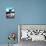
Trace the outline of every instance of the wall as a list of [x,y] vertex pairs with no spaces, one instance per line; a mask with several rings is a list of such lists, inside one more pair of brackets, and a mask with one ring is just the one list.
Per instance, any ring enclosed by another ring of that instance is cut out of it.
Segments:
[[[16,32],[16,35],[18,31],[17,30],[17,24],[46,24],[46,0],[0,0],[0,44],[3,43],[1,44],[5,43],[3,44],[8,43],[8,41],[7,37],[10,31],[11,32]],[[14,7],[16,12],[16,16],[15,19],[6,19],[5,16],[5,9],[10,7]],[[17,43],[17,40],[16,41]]]
[[16,0],[16,11],[17,15],[19,18],[19,19],[18,23],[25,24],[46,24],[46,0]]
[[[5,44],[6,43],[7,45],[8,41],[8,34],[11,32],[16,32],[17,35],[17,25],[16,27],[17,23],[16,20],[17,22],[16,16],[15,19],[6,19],[5,14],[6,10],[5,12],[6,8],[13,7],[15,10],[16,12],[16,0],[0,0],[0,44]],[[15,42],[17,43],[17,38]]]

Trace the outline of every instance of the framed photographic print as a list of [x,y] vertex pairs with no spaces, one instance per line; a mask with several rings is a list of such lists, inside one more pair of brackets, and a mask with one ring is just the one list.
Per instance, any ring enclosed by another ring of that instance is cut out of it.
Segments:
[[6,18],[15,18],[15,9],[11,8],[7,8],[6,11]]

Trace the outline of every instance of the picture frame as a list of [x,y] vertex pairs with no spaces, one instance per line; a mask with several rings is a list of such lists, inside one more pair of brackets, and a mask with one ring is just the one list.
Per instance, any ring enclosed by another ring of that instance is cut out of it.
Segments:
[[15,18],[15,9],[11,8],[7,8],[6,11],[6,18]]

